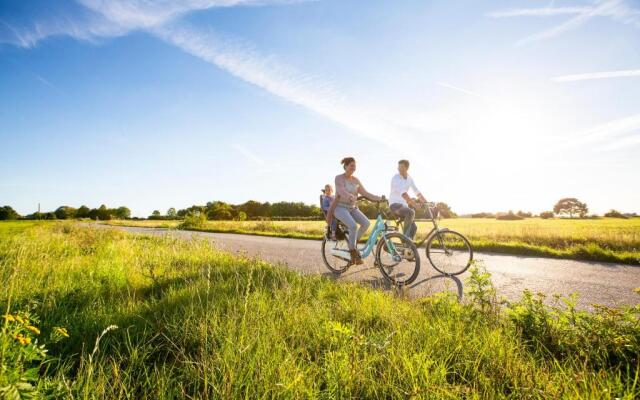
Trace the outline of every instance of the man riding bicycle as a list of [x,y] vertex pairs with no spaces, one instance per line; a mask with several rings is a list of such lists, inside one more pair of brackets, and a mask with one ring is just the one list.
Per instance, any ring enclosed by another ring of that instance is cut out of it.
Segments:
[[419,203],[426,204],[426,200],[416,186],[412,177],[408,175],[409,161],[403,159],[398,162],[398,173],[391,179],[391,187],[389,199],[390,209],[395,215],[404,218],[404,235],[413,240],[417,231],[417,226],[414,221],[415,219],[415,210],[419,205],[408,195],[410,189],[418,198]]

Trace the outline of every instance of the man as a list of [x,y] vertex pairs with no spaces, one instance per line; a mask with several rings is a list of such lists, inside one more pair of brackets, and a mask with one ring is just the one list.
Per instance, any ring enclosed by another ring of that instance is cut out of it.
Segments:
[[419,205],[410,197],[408,193],[410,189],[418,198],[420,203],[426,203],[426,200],[416,186],[411,176],[407,175],[410,164],[408,160],[400,160],[398,163],[398,173],[391,179],[391,189],[389,198],[390,210],[400,217],[404,217],[404,235],[413,240],[417,232],[417,226],[414,221],[415,219],[415,210]]

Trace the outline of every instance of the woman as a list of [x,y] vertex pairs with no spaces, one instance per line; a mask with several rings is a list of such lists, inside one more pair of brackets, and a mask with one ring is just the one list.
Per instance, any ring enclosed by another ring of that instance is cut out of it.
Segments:
[[334,216],[344,224],[348,230],[348,243],[352,264],[364,264],[356,247],[358,241],[368,229],[370,224],[369,219],[357,208],[357,198],[359,194],[373,201],[380,201],[383,197],[375,196],[367,191],[359,180],[353,175],[356,169],[356,163],[354,158],[350,157],[346,157],[341,162],[345,172],[335,177],[336,196],[328,213],[328,218]]
[[330,227],[330,236],[331,240],[336,241],[336,236],[337,220],[334,218],[329,218],[329,212],[332,203],[334,199],[333,192],[333,188],[330,184],[326,184],[322,192],[323,193],[320,197],[321,210],[324,214],[326,220],[327,220]]

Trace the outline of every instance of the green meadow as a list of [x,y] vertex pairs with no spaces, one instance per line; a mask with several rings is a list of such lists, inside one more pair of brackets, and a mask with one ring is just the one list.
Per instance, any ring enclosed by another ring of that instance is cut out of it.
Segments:
[[130,399],[335,398],[491,399],[504,398],[548,398],[631,399],[640,397],[640,306],[623,309],[596,307],[592,313],[574,309],[574,299],[559,299],[557,306],[547,306],[540,297],[527,292],[518,303],[498,303],[487,273],[474,266],[463,303],[444,295],[408,301],[401,292],[380,291],[354,283],[340,283],[317,276],[305,276],[255,259],[241,258],[219,251],[208,241],[182,241],[168,237],[154,237],[56,222],[37,224],[0,223],[0,305],[4,318],[0,332],[0,395],[9,398]]

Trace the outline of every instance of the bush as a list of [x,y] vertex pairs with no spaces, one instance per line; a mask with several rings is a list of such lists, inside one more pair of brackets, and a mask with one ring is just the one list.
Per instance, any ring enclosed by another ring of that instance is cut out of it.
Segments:
[[474,218],[495,218],[496,216],[497,215],[490,213],[486,212],[483,212],[479,213],[471,214],[471,217]]
[[511,211],[508,212],[510,213],[499,215],[495,218],[498,220],[523,220],[524,218],[520,216],[515,214]]
[[613,218],[617,218],[628,219],[628,217],[617,210],[611,209],[611,210],[603,215],[606,217]]
[[550,219],[554,217],[554,213],[551,211],[545,211],[540,213],[540,218],[545,219]]
[[207,220],[206,216],[202,213],[192,213],[194,214],[187,215],[183,222],[179,224],[177,228],[186,230],[191,229],[201,229],[205,227]]

